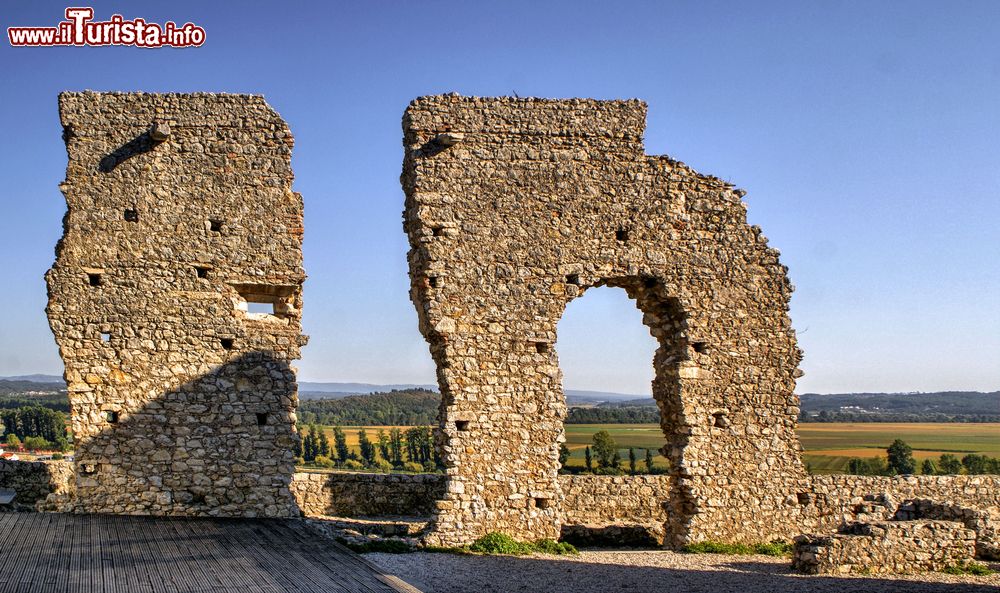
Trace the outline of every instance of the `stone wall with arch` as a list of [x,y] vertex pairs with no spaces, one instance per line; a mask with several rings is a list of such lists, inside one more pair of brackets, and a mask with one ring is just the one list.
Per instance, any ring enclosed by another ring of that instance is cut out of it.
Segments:
[[460,544],[497,529],[522,538],[556,537],[560,528],[558,456],[566,410],[559,367],[556,326],[568,302],[595,285],[622,287],[634,299],[658,345],[653,393],[660,407],[666,443],[663,452],[672,462],[667,538],[673,545],[702,539],[751,540],[792,536],[800,492],[808,489],[795,431],[799,403],[793,392],[800,354],[787,312],[792,288],[778,254],[758,229],[747,224],[742,191],[715,177],[701,175],[674,159],[644,154],[645,104],[637,100],[619,101],[482,98],[448,95],[417,98],[403,117],[405,155],[402,182],[406,195],[404,226],[410,241],[411,296],[436,365],[443,403],[438,437],[447,474],[444,498],[437,505],[432,540]]

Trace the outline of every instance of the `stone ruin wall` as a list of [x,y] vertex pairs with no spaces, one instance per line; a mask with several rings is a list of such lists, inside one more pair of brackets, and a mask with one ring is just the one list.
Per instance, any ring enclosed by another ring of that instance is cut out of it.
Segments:
[[971,562],[975,554],[976,533],[957,522],[927,520],[922,521],[883,521],[845,525],[838,533],[826,536],[800,536],[796,538],[793,556],[793,565],[796,570],[808,574],[846,574],[850,573],[873,574],[939,571]]
[[[907,476],[885,477],[841,475],[811,476],[812,489],[794,528],[796,533],[809,533],[810,543],[833,535],[843,526],[868,521],[878,525],[889,520],[944,520],[974,531],[976,538],[976,552],[980,558],[1000,559],[1000,476]],[[669,523],[670,476],[611,476],[559,475],[561,538],[582,544],[655,546],[663,543],[664,529]],[[297,473],[292,476],[291,490],[299,510],[307,517],[328,516],[351,518],[394,517],[422,518],[429,516],[444,493],[446,476],[435,474],[380,474],[360,472]],[[15,508],[21,509],[56,510],[71,492],[74,481],[71,461],[30,462],[0,460],[0,488],[16,490]],[[839,552],[834,556],[853,566],[868,561],[872,554],[889,554],[893,551],[866,550],[864,545],[836,546]],[[893,542],[908,531],[906,525],[891,525]],[[892,562],[907,561],[908,547],[900,546]],[[960,530],[943,530],[942,533],[965,534]]]
[[[75,443],[75,497],[69,508],[81,512],[238,516],[293,516],[298,512],[288,486],[294,471],[296,380],[292,363],[305,341],[300,329],[303,224],[301,196],[293,192],[290,161],[293,139],[285,122],[257,95],[107,93],[61,93],[59,107],[69,161],[62,189],[68,207],[54,265],[47,275],[49,294],[48,317],[65,365]],[[248,312],[248,302],[258,303],[269,312]]]
[[72,464],[64,461],[38,462],[0,459],[0,489],[12,490],[16,493],[11,505],[14,510],[27,511],[36,509],[39,502],[43,502],[51,495],[64,496],[70,491],[73,474]]
[[411,296],[436,365],[443,401],[440,444],[448,478],[445,498],[438,504],[433,541],[462,544],[495,529],[522,538],[557,537],[560,528],[558,454],[566,409],[557,354],[556,326],[568,302],[595,286],[621,287],[634,299],[659,347],[653,362],[656,374],[653,386],[667,443],[663,450],[675,470],[668,493],[668,541],[675,544],[704,539],[738,541],[790,537],[803,510],[796,494],[808,488],[795,431],[799,403],[793,391],[800,355],[787,312],[791,288],[785,268],[758,228],[748,225],[741,190],[666,157],[646,156],[643,149],[646,106],[638,101],[487,99],[451,95],[419,98],[408,107],[403,120],[405,155],[402,183],[406,194],[404,225],[410,241]]
[[865,503],[865,498],[874,496],[890,505],[889,513],[894,513],[898,505],[908,500],[928,499],[941,503],[948,503],[972,509],[980,509],[995,516],[996,524],[1000,526],[1000,476],[989,475],[909,476],[890,476],[817,475],[810,478],[812,498],[806,503],[809,511],[801,525],[801,530],[822,533],[834,532],[842,523],[856,520],[858,507]]
[[[524,538],[556,537],[561,527],[661,525],[667,546],[698,540],[763,541],[809,532],[828,533],[861,515],[869,500],[922,500],[969,527],[994,536],[1000,515],[1000,478],[993,476],[902,477],[804,476],[794,431],[798,410],[793,391],[799,354],[786,312],[790,288],[777,255],[755,227],[747,227],[741,191],[670,159],[642,154],[645,105],[636,101],[478,99],[447,96],[415,100],[404,118],[406,158],[402,180],[407,195],[405,226],[410,238],[411,293],[437,365],[444,401],[439,441],[447,467],[447,476],[293,475],[295,376],[291,366],[306,338],[300,334],[302,202],[291,190],[289,129],[259,96],[161,95],[86,92],[59,96],[69,162],[63,189],[68,207],[55,264],[48,274],[50,322],[66,366],[77,452],[76,463],[0,463],[0,486],[18,489],[17,505],[91,512],[248,516],[427,514],[436,515],[429,542],[463,543],[494,529]],[[564,407],[554,330],[568,301],[599,285],[622,287],[634,298],[658,344],[654,386],[674,475],[629,477],[557,476]],[[247,301],[268,305],[272,314],[247,312]]]

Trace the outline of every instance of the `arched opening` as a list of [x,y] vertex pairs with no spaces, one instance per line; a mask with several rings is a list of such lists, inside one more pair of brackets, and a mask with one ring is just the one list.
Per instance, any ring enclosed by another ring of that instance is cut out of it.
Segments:
[[[691,430],[682,407],[682,384],[701,348],[689,340],[687,318],[677,298],[663,282],[647,275],[599,279],[591,285],[581,280],[557,327],[557,349],[569,411],[563,426],[569,452],[560,472],[578,475],[561,475],[563,521],[560,535],[568,541],[635,545],[660,544],[678,540],[692,510],[689,488],[677,480],[685,473],[684,454]],[[600,403],[580,401],[589,396],[606,402],[603,411]],[[583,386],[604,390],[590,393],[576,391]],[[637,422],[629,422],[628,413],[638,413]],[[584,423],[579,420],[592,418],[598,422]],[[581,404],[592,407],[573,409]]]
[[560,454],[561,473],[636,474],[664,473],[669,465],[660,451],[666,441],[659,425],[659,412],[652,394],[655,353],[659,345],[643,322],[643,314],[622,288],[598,286],[586,290],[586,298],[577,298],[568,304],[557,328],[559,361],[568,411],[564,424],[566,439]]

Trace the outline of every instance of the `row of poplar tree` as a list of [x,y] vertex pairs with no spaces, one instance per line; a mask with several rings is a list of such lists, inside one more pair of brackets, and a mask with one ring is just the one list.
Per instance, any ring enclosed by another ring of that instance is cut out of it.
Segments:
[[347,435],[341,427],[333,426],[333,443],[320,427],[312,424],[301,436],[294,452],[304,463],[327,467],[342,467],[348,469],[368,468],[382,470],[400,469],[408,471],[435,471],[442,465],[434,446],[432,429],[424,425],[407,429],[392,428],[387,431],[381,429],[377,430],[374,440],[370,438],[366,430],[360,429],[358,435],[358,451],[353,450],[347,443]]

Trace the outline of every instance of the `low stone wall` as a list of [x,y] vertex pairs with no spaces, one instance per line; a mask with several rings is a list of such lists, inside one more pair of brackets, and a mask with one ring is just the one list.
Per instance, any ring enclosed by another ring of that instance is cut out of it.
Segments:
[[437,474],[395,474],[343,472],[313,473],[301,472],[294,474],[290,488],[301,512],[307,516],[322,515],[344,517],[367,516],[426,516],[432,513],[435,502],[443,497],[445,476]]
[[16,495],[13,504],[15,509],[22,510],[29,510],[34,509],[37,503],[44,500],[49,494],[64,494],[69,491],[73,473],[72,463],[63,461],[35,462],[0,460],[0,489],[10,489],[15,491]]
[[837,534],[829,536],[804,535],[796,538],[793,560],[795,569],[808,574],[885,573],[905,573],[940,570],[972,561],[975,551],[975,532],[958,522],[934,520],[884,521],[868,523],[853,523],[846,526]]
[[[993,475],[939,476],[895,476],[891,477],[875,476],[825,475],[811,477],[813,497],[808,503],[815,506],[804,517],[803,532],[834,532],[840,525],[856,520],[857,509],[866,503],[865,496],[876,495],[897,505],[906,500],[920,499],[987,511],[1000,512],[1000,476]],[[896,509],[892,503],[886,507],[890,514],[885,519],[891,518]]]
[[672,483],[668,475],[625,476],[559,475],[559,485],[563,498],[560,502],[561,518],[561,539],[579,546],[626,546],[643,547],[663,545]]
[[562,524],[630,524],[665,523],[668,515],[666,508],[671,496],[671,479],[665,475],[617,476],[576,475],[559,475],[561,494]]

